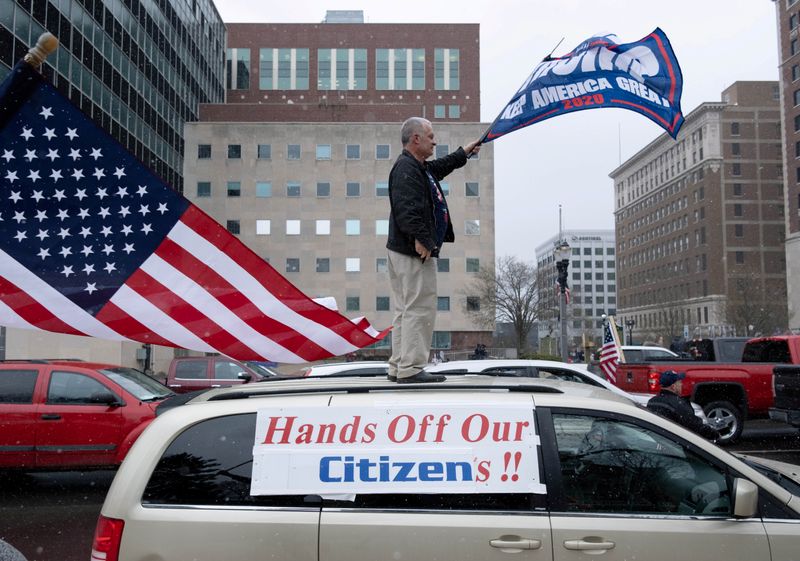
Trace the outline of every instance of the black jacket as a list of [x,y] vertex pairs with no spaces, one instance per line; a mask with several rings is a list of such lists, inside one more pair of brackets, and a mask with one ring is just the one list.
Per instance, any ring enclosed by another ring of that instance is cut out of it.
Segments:
[[717,430],[703,423],[703,421],[695,415],[693,407],[689,401],[669,391],[661,390],[657,395],[650,399],[647,404],[647,408],[657,414],[671,420],[705,438],[711,440],[716,440],[720,436]]
[[[389,232],[386,247],[391,250],[408,255],[416,256],[415,239],[420,241],[437,258],[439,249],[436,245],[436,232],[433,197],[425,169],[432,175],[444,201],[444,195],[438,182],[456,169],[465,166],[467,158],[463,148],[459,147],[456,151],[444,157],[422,164],[404,149],[394,164],[390,173],[388,186],[390,202]],[[444,242],[454,242],[454,231],[452,225],[452,217],[450,215]]]

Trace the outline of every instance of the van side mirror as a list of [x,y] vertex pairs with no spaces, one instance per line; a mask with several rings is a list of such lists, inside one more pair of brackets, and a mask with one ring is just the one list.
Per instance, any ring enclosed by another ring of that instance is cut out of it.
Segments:
[[739,518],[750,518],[755,516],[757,512],[759,488],[755,484],[748,480],[741,478],[735,478],[733,484],[733,495],[734,517]]
[[239,372],[237,376],[237,378],[246,381],[244,382],[248,382],[252,380],[252,376],[250,373],[246,372]]

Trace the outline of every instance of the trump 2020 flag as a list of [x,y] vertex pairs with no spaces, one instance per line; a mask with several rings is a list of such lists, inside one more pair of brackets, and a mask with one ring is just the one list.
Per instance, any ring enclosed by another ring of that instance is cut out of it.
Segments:
[[379,333],[361,318],[353,321],[311,300],[225,229],[168,186],[61,95],[30,65],[21,61],[0,88],[0,325],[37,329],[116,340],[129,340],[224,354],[235,358],[300,363],[348,353],[377,342],[386,332]]
[[636,111],[655,122],[675,138],[684,120],[681,110],[682,76],[678,62],[665,34],[658,28],[649,35],[636,43],[616,44],[612,35],[590,37],[567,55],[557,58],[546,58],[533,71],[484,135],[482,142],[488,142],[513,131],[552,117],[580,110],[605,107],[616,107]]

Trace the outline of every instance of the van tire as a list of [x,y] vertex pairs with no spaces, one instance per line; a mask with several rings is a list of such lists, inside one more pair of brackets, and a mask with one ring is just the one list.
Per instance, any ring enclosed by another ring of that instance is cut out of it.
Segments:
[[722,419],[723,424],[722,428],[718,429],[720,433],[720,437],[717,443],[721,445],[732,444],[738,440],[743,430],[744,423],[744,419],[743,415],[739,409],[729,401],[723,400],[709,402],[704,405],[703,409],[707,417],[713,423],[717,419]]

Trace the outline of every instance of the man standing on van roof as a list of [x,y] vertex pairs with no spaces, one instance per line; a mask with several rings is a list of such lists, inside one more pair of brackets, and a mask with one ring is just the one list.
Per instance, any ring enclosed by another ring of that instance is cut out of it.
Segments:
[[445,376],[429,374],[423,371],[429,357],[436,312],[437,287],[436,282],[436,265],[432,258],[438,258],[442,243],[454,241],[454,232],[446,200],[439,181],[456,169],[464,166],[471,154],[480,152],[480,144],[477,140],[440,159],[426,161],[433,155],[436,144],[432,125],[427,119],[412,117],[405,121],[401,129],[402,153],[395,162],[389,177],[390,210],[388,241],[388,267],[395,313],[393,321],[392,344],[388,378],[399,383],[444,382]]

